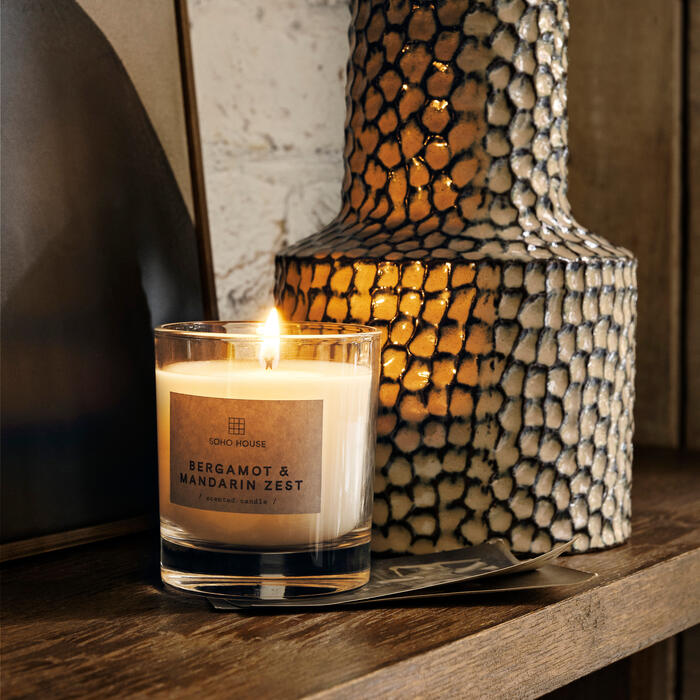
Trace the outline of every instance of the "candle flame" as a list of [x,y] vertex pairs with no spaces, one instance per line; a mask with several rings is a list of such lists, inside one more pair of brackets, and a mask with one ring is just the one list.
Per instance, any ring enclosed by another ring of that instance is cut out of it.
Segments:
[[280,357],[280,327],[279,316],[277,311],[274,307],[270,312],[260,332],[263,337],[260,352],[260,362],[263,367],[268,370],[274,369],[278,364]]

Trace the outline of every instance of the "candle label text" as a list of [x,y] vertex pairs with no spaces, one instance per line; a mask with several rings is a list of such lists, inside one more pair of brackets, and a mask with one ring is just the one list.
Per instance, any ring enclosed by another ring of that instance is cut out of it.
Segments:
[[320,513],[322,466],[323,400],[256,400],[203,397],[170,392],[170,499],[172,503],[200,509],[238,513],[302,514]]

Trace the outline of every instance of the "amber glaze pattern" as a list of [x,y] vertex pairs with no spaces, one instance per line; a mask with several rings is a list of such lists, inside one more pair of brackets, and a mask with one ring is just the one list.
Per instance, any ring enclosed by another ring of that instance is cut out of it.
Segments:
[[420,553],[479,543],[492,536],[506,537],[517,552],[538,553],[578,533],[577,550],[597,549],[623,542],[629,535],[633,420],[636,293],[636,262],[630,253],[583,229],[572,217],[567,200],[566,40],[569,28],[565,0],[449,0],[433,2],[354,2],[348,71],[344,195],[342,211],[327,228],[278,254],[276,296],[286,318],[371,323],[384,332],[376,470],[373,548],[378,551]]

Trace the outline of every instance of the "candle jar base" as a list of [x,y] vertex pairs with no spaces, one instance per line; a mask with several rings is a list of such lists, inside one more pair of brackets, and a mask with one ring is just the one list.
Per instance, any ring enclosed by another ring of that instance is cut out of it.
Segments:
[[368,582],[370,573],[370,540],[368,532],[361,538],[355,532],[350,545],[344,542],[300,550],[289,549],[278,551],[195,546],[179,544],[161,537],[161,577],[166,586],[192,593],[273,600],[292,599],[306,596],[339,593],[359,588]]

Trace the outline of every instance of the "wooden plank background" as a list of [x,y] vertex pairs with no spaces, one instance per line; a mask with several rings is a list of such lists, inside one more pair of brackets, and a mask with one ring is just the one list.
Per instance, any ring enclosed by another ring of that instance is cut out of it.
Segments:
[[[649,0],[570,0],[571,34],[569,49],[570,197],[575,214],[587,227],[632,250],[639,260],[639,283],[635,443],[700,448],[700,0],[672,0],[660,3]],[[689,668],[675,669],[673,657],[658,677],[675,679],[678,671],[684,676],[677,687],[697,689],[697,679],[689,677]],[[697,658],[699,633],[681,634],[678,642],[685,658]],[[595,677],[580,680],[581,697],[590,697]],[[631,697],[667,697],[662,690],[649,688]],[[615,672],[623,682],[630,674],[608,669],[606,687]],[[575,690],[568,688],[566,697],[577,697]],[[634,665],[635,656],[623,663]]]
[[686,78],[685,88],[686,100],[685,122],[687,131],[685,168],[686,236],[686,326],[685,340],[686,344],[685,363],[685,434],[687,446],[700,451],[700,0],[686,0],[687,4],[685,37],[688,46],[685,52]]
[[681,0],[662,2],[650,0],[570,0],[571,37],[569,47],[570,197],[575,215],[584,225],[634,252],[639,261],[638,278],[637,394],[635,414],[637,444],[680,446],[682,405],[681,376],[681,252],[682,248],[681,211],[682,78],[683,6]]

